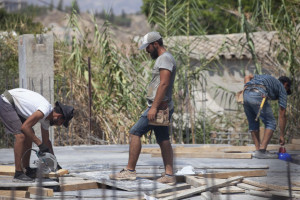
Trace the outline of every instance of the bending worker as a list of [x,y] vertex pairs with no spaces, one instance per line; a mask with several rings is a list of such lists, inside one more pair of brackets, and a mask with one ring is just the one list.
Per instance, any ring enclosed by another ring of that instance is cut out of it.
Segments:
[[[270,104],[268,103],[268,99],[273,100],[278,100],[279,106],[279,120],[280,138],[279,142],[282,146],[285,143],[284,138],[285,135],[286,119],[287,95],[291,95],[291,81],[287,76],[282,76],[278,79],[277,79],[270,75],[251,75],[245,76],[244,82],[246,88],[244,92],[244,110],[248,120],[249,126],[249,130],[251,133],[256,149],[256,150],[253,156],[260,159],[269,158],[278,158],[277,154],[273,154],[266,151],[269,142],[276,128],[276,121],[273,114]],[[259,135],[259,120],[257,120],[258,114],[260,119],[261,119],[265,126],[264,138],[260,142]],[[262,103],[262,107],[260,114],[259,109]]]
[[[15,166],[15,175],[13,181],[16,182],[33,182],[36,174],[36,170],[29,167],[30,157],[30,150],[24,155],[27,150],[32,148],[32,141],[39,147],[40,152],[49,152],[54,154],[51,142],[49,139],[49,133],[48,128],[53,125],[57,126],[64,125],[66,128],[73,116],[73,107],[64,105],[56,101],[54,109],[48,101],[41,95],[30,90],[18,88],[7,91],[7,90],[0,96],[0,118],[5,126],[7,134],[14,134],[15,138],[14,148]],[[34,134],[33,126],[38,122],[40,122],[41,126],[42,141]],[[22,158],[22,165],[26,170],[25,174],[22,170],[21,163]],[[57,168],[60,168],[59,164]]]

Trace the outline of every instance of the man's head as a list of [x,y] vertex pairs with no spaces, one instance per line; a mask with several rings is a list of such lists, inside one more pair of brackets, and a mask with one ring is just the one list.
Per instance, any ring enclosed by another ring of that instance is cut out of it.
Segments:
[[291,87],[292,83],[290,79],[289,78],[285,76],[280,76],[278,80],[283,84],[285,89],[286,89],[288,95],[292,94]]
[[152,59],[156,59],[159,55],[158,48],[162,47],[163,45],[163,41],[161,35],[157,32],[149,32],[144,36],[142,40],[142,45],[138,48],[141,50],[145,49],[146,47],[146,51],[151,55]]
[[68,128],[69,122],[73,117],[73,114],[74,108],[71,106],[64,105],[61,103],[57,101],[55,104],[53,115],[53,117],[50,121],[50,125],[52,126],[54,125],[59,126],[63,124],[66,128],[67,126]]

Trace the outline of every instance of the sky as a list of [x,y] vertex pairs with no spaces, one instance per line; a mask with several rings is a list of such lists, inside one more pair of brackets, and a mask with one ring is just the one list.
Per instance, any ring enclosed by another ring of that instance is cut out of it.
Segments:
[[[142,0],[76,0],[79,5],[80,11],[87,11],[94,12],[96,11],[101,12],[104,8],[104,10],[109,11],[112,7],[114,14],[118,15],[122,13],[122,9],[123,10],[127,13],[134,13],[139,12],[142,5]],[[29,3],[27,4],[32,4],[45,5],[51,2],[51,0],[22,0]],[[71,6],[71,4],[73,0],[63,0],[64,7],[65,6]],[[55,8],[58,4],[59,0],[53,0],[53,1]]]

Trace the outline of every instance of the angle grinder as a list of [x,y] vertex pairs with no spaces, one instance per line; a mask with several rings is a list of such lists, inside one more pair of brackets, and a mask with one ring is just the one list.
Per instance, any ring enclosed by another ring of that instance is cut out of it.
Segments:
[[53,154],[46,152],[41,152],[34,149],[28,149],[23,155],[21,161],[21,165],[23,172],[24,170],[22,163],[22,160],[25,154],[30,150],[35,152],[38,159],[39,160],[35,160],[34,163],[37,167],[39,172],[43,174],[47,174],[51,172],[55,172],[57,168],[57,162],[56,158]]

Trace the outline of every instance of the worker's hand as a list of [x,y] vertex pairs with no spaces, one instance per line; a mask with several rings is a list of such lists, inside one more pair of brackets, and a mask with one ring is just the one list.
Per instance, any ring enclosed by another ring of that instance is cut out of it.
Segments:
[[42,142],[42,144],[37,147],[39,147],[39,151],[38,154],[40,155],[44,155],[44,153],[47,153],[45,152],[50,153],[50,151],[48,147],[44,144]]
[[148,114],[147,117],[149,121],[153,121],[154,120],[157,113],[157,108],[151,107],[149,111],[148,110]]
[[279,142],[282,147],[285,143],[285,141],[284,136],[280,136]]

